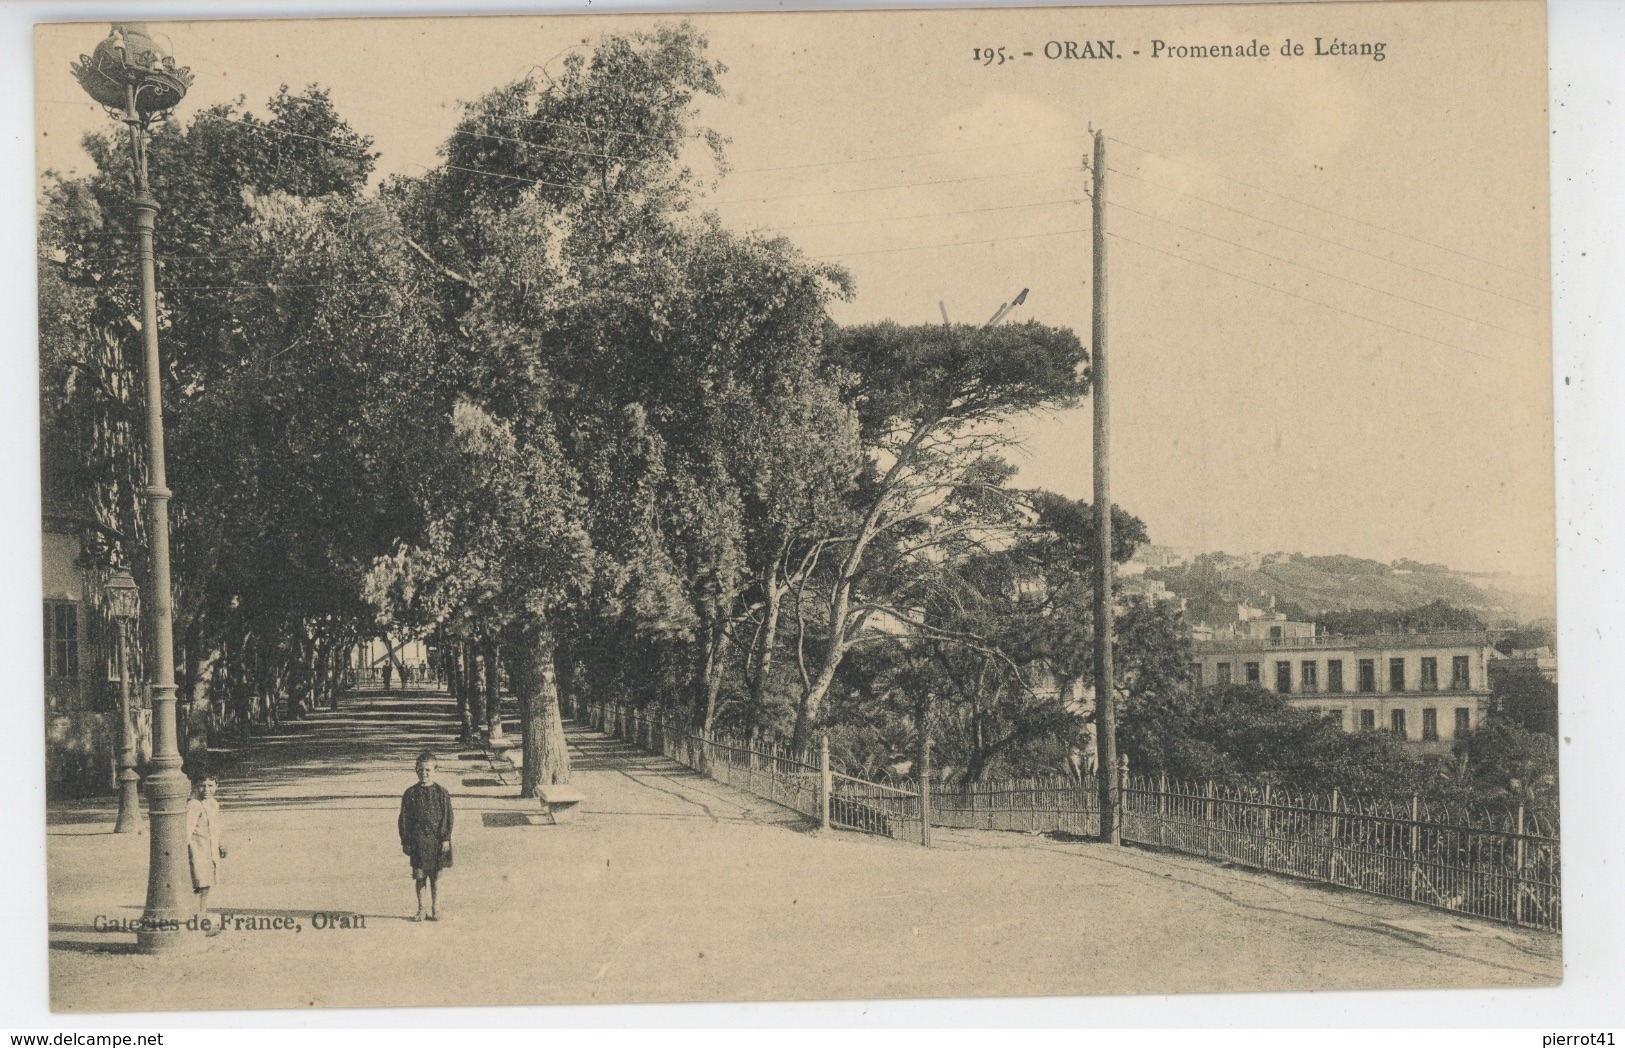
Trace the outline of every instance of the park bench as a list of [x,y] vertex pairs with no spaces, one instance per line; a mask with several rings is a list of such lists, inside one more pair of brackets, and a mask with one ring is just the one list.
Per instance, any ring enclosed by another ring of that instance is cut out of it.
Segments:
[[538,787],[538,794],[543,812],[548,816],[553,824],[574,820],[578,813],[578,807],[585,799],[584,794],[574,787],[567,785],[543,785]]

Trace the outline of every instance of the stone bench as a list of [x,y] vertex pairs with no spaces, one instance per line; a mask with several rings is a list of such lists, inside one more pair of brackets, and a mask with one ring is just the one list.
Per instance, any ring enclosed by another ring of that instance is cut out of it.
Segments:
[[584,794],[574,787],[567,785],[543,785],[538,787],[538,795],[543,812],[548,816],[553,824],[571,821],[579,814],[579,806],[585,799]]

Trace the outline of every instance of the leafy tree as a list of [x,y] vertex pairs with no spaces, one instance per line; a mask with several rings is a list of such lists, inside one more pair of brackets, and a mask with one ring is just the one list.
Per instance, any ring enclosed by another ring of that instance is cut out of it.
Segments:
[[1537,670],[1530,668],[1520,668],[1493,675],[1489,717],[1494,720],[1527,731],[1555,737],[1558,733],[1558,688],[1555,682],[1549,681]]
[[1520,650],[1532,650],[1542,648],[1555,649],[1556,643],[1554,624],[1547,620],[1516,627],[1503,631],[1496,639],[1495,646],[1504,656]]
[[[942,560],[915,578],[918,614],[891,630],[871,630],[859,643],[839,676],[827,724],[837,732],[857,721],[873,724],[874,709],[917,725],[929,723],[938,747],[937,773],[970,782],[992,775],[1050,775],[1072,767],[1088,732],[1076,685],[1089,674],[1092,645],[1091,576],[1095,563],[1093,517],[1087,504],[1039,490],[1021,494],[1025,518],[992,549],[982,542],[944,542]],[[1119,702],[1135,701],[1145,691],[1184,685],[1188,662],[1186,630],[1174,606],[1131,599],[1118,615],[1117,655],[1123,667]],[[1127,559],[1145,535],[1140,521],[1114,507],[1121,529],[1114,534],[1114,558]],[[894,729],[878,738],[893,745],[901,732]],[[1000,521],[983,518],[990,532]]]
[[[375,447],[365,424],[381,415],[367,396],[369,368],[400,345],[400,271],[389,273],[389,245],[361,229],[373,216],[359,202],[373,159],[366,140],[346,127],[320,89],[297,97],[285,89],[268,103],[269,120],[225,104],[156,130],[148,153],[153,190],[162,203],[158,271],[171,482],[176,492],[172,520],[182,694],[201,698],[197,685],[212,673],[211,694],[240,719],[275,714],[275,696],[286,694],[293,709],[333,693],[340,657],[365,615],[355,592],[361,566],[371,557],[378,519],[391,516],[389,473],[346,468],[352,451]],[[43,223],[42,395],[47,427],[67,425],[45,445],[73,449],[64,495],[87,512],[86,556],[97,564],[130,561],[139,577],[147,575],[140,492],[144,486],[139,366],[137,287],[129,197],[129,157],[119,136],[91,135],[85,143],[96,169],[82,179],[47,178]],[[72,310],[48,308],[61,294],[75,298]],[[323,202],[314,210],[280,202]]]
[[1478,614],[1470,610],[1453,606],[1442,600],[1436,600],[1425,605],[1400,611],[1364,609],[1322,612],[1315,620],[1326,632],[1343,635],[1461,630],[1483,630],[1487,626]]
[[[1012,440],[1002,425],[1021,412],[1073,404],[1087,390],[1086,353],[1072,332],[1030,322],[987,329],[951,325],[906,327],[888,323],[843,329],[831,344],[831,361],[856,378],[852,392],[860,437],[869,459],[852,499],[853,525],[816,543],[817,565],[806,573],[819,587],[821,650],[797,649],[803,680],[793,735],[794,744],[804,746],[842,661],[878,613],[905,621],[914,576],[948,544],[975,541],[990,528],[1006,527],[1014,518],[1013,494],[1004,486],[1010,472],[996,452]],[[807,609],[805,586],[796,602],[801,631]]]
[[1558,766],[1558,741],[1554,735],[1532,730],[1511,721],[1492,719],[1455,746],[1456,754],[1465,767],[1472,798],[1479,803],[1507,809],[1522,804],[1553,814],[1557,812]]
[[1130,756],[1131,767],[1142,773],[1163,772],[1177,779],[1246,783],[1268,776],[1293,788],[1322,791],[1335,788],[1372,795],[1407,795],[1427,781],[1430,771],[1403,751],[1403,745],[1385,732],[1349,734],[1327,716],[1291,707],[1282,696],[1251,684],[1176,690],[1147,695],[1125,708],[1119,728],[1122,751]]
[[503,638],[506,664],[520,702],[523,754],[521,796],[535,796],[539,785],[569,782],[570,770],[555,679],[553,619],[574,588],[583,582],[591,547],[578,522],[580,506],[574,492],[574,479],[546,425],[514,426],[465,399],[454,407],[432,485],[424,488],[428,524],[423,545],[406,547],[376,563],[369,579],[369,594],[382,606],[402,607],[421,602],[439,619],[470,613],[493,625]]
[[386,190],[407,226],[407,244],[438,282],[435,299],[452,384],[524,440],[547,429],[572,477],[581,530],[591,544],[585,579],[549,616],[557,678],[563,687],[650,703],[678,695],[709,722],[718,705],[736,636],[759,606],[744,596],[777,563],[784,590],[785,536],[825,503],[844,470],[814,467],[821,444],[833,458],[842,454],[842,403],[824,365],[825,303],[845,290],[844,275],[801,258],[786,240],[729,233],[713,218],[690,213],[698,181],[686,165],[689,145],[698,140],[720,161],[721,138],[694,127],[693,100],[720,92],[721,66],[707,58],[705,39],[685,24],[604,38],[568,59],[559,78],[516,82],[472,104],[444,149],[447,163],[421,180],[396,180]]

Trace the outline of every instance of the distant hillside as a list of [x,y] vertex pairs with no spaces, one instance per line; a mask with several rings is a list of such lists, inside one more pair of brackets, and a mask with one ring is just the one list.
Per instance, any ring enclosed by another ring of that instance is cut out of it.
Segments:
[[1170,591],[1185,599],[1190,620],[1219,626],[1235,620],[1237,603],[1245,603],[1307,617],[1326,611],[1365,609],[1384,611],[1405,610],[1438,601],[1475,611],[1490,625],[1530,622],[1555,617],[1555,596],[1549,587],[1517,576],[1458,572],[1444,566],[1405,561],[1389,564],[1347,556],[1308,556],[1279,553],[1241,557],[1220,553],[1199,555],[1188,563],[1147,569],[1146,576],[1162,581]]

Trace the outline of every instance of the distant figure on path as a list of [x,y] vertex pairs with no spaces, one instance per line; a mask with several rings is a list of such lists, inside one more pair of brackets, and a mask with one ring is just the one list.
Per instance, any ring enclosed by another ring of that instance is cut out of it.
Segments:
[[202,919],[207,920],[207,899],[211,889],[219,880],[219,862],[226,857],[227,851],[221,841],[221,821],[219,804],[216,798],[217,782],[213,776],[204,775],[195,785],[187,806],[187,832],[189,861],[198,914]]
[[[450,792],[433,780],[438,761],[433,753],[424,750],[415,761],[418,783],[408,788],[402,796],[398,826],[403,852],[410,858],[417,897],[418,910],[414,920],[438,920],[437,903],[437,884],[440,871],[452,865],[451,837],[453,825],[453,812]],[[429,890],[429,908],[425,913],[423,896],[425,885]]]
[[383,667],[383,689],[386,691],[390,690],[393,676],[393,666],[392,662],[386,661]]

